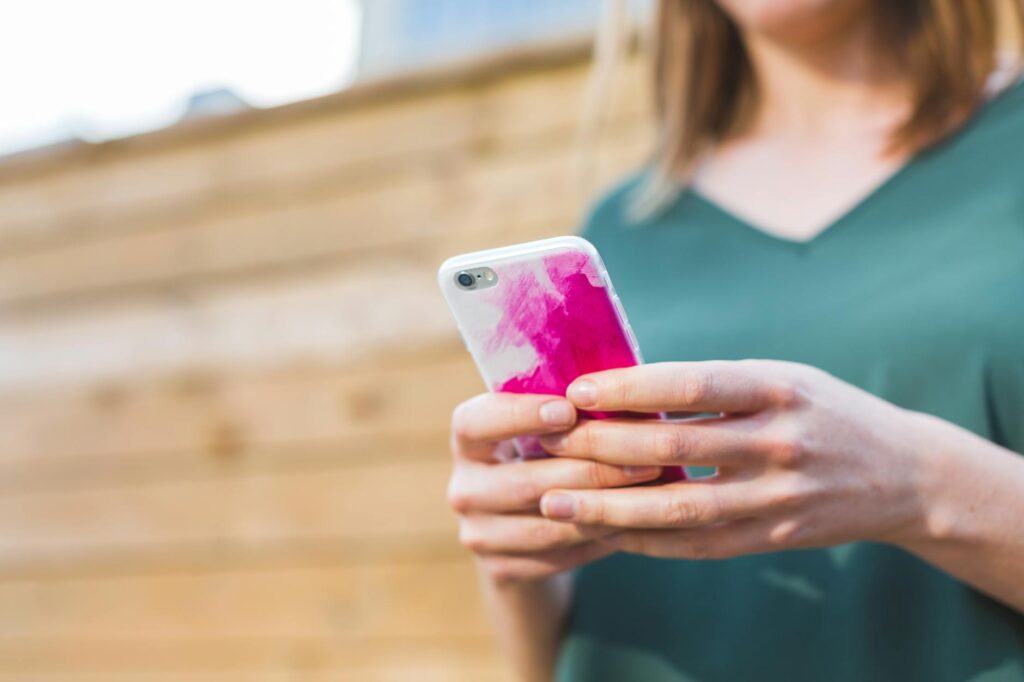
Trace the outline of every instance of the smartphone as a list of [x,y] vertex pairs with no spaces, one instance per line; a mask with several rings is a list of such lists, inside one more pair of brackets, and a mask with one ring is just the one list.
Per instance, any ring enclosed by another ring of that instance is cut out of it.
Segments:
[[[639,365],[642,361],[639,345],[596,248],[586,240],[576,236],[547,239],[456,256],[444,262],[438,272],[439,286],[454,316],[457,327],[486,384],[490,391],[559,395],[563,397],[568,386],[577,377],[590,372]],[[518,456],[526,459],[547,456],[536,438],[522,437],[513,442]],[[657,419],[662,415],[580,411],[581,419],[599,419],[613,417]],[[661,480],[679,480],[685,477],[682,469],[666,468]]]

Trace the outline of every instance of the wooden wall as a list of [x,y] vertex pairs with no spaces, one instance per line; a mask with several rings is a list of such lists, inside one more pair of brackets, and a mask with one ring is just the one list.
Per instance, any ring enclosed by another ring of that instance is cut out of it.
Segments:
[[[574,141],[588,67],[585,46],[566,44],[357,88],[313,102],[180,125],[169,130],[97,146],[73,145],[0,161],[0,681],[113,680],[508,680],[490,641],[470,559],[458,545],[445,501],[447,417],[455,403],[482,388],[436,291],[434,272],[443,257],[463,250],[570,232],[583,214]],[[597,160],[598,177],[605,181],[636,165],[647,145],[645,78],[633,60],[621,71]]]

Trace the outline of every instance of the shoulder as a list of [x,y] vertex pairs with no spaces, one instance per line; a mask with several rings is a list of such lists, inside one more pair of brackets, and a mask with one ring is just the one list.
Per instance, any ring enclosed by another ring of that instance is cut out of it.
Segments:
[[923,172],[919,177],[930,185],[930,191],[937,192],[936,196],[961,197],[965,194],[972,196],[1017,195],[1024,189],[1024,83],[1018,80],[993,96],[954,134],[921,154],[916,164]]
[[582,236],[592,241],[613,237],[626,231],[633,223],[630,214],[631,202],[643,180],[643,175],[638,172],[620,181],[602,194],[591,205],[583,222],[580,232]]
[[1007,77],[1001,87],[997,88],[987,104],[983,108],[983,117],[987,114],[993,123],[998,122],[1019,126],[1024,125],[1024,74],[1018,72],[1012,77]]
[[965,145],[993,154],[995,158],[1003,158],[1012,163],[1024,163],[1024,102],[1024,79],[1018,77],[994,94],[988,102],[984,104],[967,125],[962,137]]

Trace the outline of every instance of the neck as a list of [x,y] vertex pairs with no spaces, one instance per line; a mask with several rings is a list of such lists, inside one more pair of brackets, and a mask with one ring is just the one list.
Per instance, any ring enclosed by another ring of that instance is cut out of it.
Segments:
[[821,36],[780,38],[752,32],[745,33],[744,38],[753,64],[758,91],[758,108],[753,125],[758,131],[772,130],[824,136],[879,129],[890,130],[905,116],[909,97],[908,82],[893,65],[879,58],[872,23],[867,17],[859,21],[847,21],[843,28],[822,32]]

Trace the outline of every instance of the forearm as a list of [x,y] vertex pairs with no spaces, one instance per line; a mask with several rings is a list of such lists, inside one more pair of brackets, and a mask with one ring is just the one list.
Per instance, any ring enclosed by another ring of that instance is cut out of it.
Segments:
[[935,419],[929,425],[934,431],[935,486],[927,496],[923,533],[904,544],[905,548],[968,584],[1024,614],[1024,458],[957,427]]
[[484,572],[481,572],[482,587],[501,648],[512,663],[519,679],[525,682],[548,682],[553,677],[559,644],[563,631],[572,591],[572,577],[570,573],[563,573],[549,578],[527,581],[498,582]]

